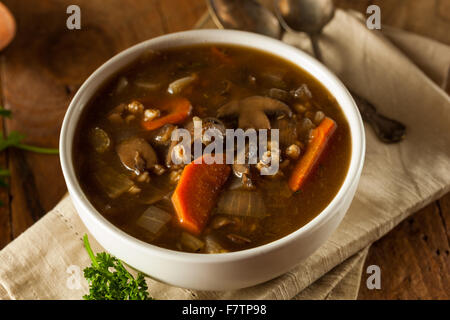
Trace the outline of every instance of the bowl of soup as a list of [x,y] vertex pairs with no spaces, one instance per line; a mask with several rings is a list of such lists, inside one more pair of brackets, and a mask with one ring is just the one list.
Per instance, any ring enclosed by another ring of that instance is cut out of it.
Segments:
[[60,138],[61,162],[67,186],[77,212],[88,229],[104,248],[132,267],[159,281],[186,288],[205,290],[228,290],[252,286],[272,279],[290,270],[320,247],[338,227],[354,196],[363,165],[365,145],[362,121],[352,97],[341,82],[324,66],[308,55],[279,41],[251,33],[225,30],[197,30],[166,35],[137,44],[112,58],[90,76],[75,95],[65,116]]

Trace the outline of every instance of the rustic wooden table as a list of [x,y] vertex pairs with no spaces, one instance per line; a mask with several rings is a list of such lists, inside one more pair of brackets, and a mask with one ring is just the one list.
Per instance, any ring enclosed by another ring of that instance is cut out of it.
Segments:
[[[205,2],[201,0],[113,0],[106,1],[78,0],[50,0],[46,1],[4,0],[5,4],[9,7],[17,19],[18,33],[12,45],[0,54],[0,104],[13,111],[13,118],[1,122],[3,132],[18,130],[27,135],[27,142],[41,146],[57,147],[60,128],[65,111],[72,97],[82,82],[103,62],[120,51],[136,43],[165,33],[190,29],[206,10]],[[367,290],[363,276],[359,299],[450,299],[449,260],[450,211],[450,193],[415,214],[382,239],[372,246],[366,264],[378,264],[382,270],[382,290]],[[10,189],[0,189],[0,200],[5,204],[0,209],[0,249],[6,245],[33,224],[57,203],[66,192],[66,188],[57,156],[47,156],[11,149],[0,154],[0,167],[11,169]],[[378,4],[382,11],[382,22],[430,37],[450,45],[450,0],[386,0],[382,1],[356,0],[337,0],[337,4],[342,7],[355,9],[364,12],[369,4]],[[82,30],[69,32],[66,27],[66,8],[72,4],[78,4],[82,9]]]

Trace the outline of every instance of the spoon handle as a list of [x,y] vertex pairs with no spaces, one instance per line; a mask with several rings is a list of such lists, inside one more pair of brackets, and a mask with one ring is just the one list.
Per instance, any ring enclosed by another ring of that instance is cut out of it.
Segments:
[[[357,105],[363,119],[365,121],[371,125],[375,133],[380,140],[385,143],[396,143],[401,141],[405,137],[406,129],[405,125],[398,121],[389,118],[378,113],[374,105],[352,92],[352,95]],[[310,37],[313,50],[315,56],[319,61],[323,62],[322,54],[318,42],[318,34],[311,34]]]
[[396,143],[401,141],[405,136],[406,132],[406,128],[403,124],[398,121],[388,118],[378,113],[375,107],[371,103],[352,92],[352,95],[355,101],[362,116],[363,120],[370,124],[378,138],[385,143]]

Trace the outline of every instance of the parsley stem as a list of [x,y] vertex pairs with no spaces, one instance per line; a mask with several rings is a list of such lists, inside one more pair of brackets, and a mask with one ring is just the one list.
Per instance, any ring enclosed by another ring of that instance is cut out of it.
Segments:
[[85,234],[83,238],[83,241],[86,249],[91,259],[92,263],[95,266],[93,267],[99,268],[99,265],[91,248],[90,245],[87,234]]
[[58,149],[48,148],[43,148],[20,143],[14,146],[16,147],[25,150],[37,153],[53,155],[59,154],[59,150]]

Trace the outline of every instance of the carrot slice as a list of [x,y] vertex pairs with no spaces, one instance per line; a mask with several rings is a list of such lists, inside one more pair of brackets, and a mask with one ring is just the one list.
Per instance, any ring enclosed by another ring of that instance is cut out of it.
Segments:
[[159,128],[167,124],[178,124],[184,122],[190,115],[192,110],[192,106],[189,100],[185,98],[180,97],[176,97],[163,100],[160,104],[159,109],[163,111],[167,111],[169,113],[162,117],[153,120],[147,121],[142,122],[143,127],[147,130],[154,130]]
[[326,148],[329,140],[335,132],[337,125],[334,120],[326,117],[317,128],[313,129],[312,134],[312,138],[303,157],[299,159],[294,169],[293,170],[288,183],[291,190],[295,192],[299,190],[303,185],[308,177],[317,165],[323,152]]
[[204,160],[209,155],[204,155],[201,164],[190,163],[184,169],[171,199],[173,204],[180,224],[183,228],[192,233],[197,235],[201,233],[209,219],[210,213],[216,203],[222,187],[225,183],[231,171],[230,165],[216,163],[206,164]]

